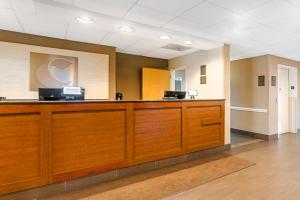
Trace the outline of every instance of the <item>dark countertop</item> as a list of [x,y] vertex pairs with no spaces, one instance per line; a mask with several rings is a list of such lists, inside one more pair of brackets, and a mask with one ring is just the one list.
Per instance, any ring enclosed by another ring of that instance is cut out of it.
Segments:
[[192,100],[188,99],[176,100],[132,100],[125,100],[119,101],[113,100],[97,99],[77,100],[69,100],[49,101],[41,101],[34,99],[10,99],[6,100],[0,101],[0,105],[9,104],[67,104],[86,103],[121,103],[132,102],[136,103],[141,102],[190,102],[209,101],[222,101],[225,99],[200,99]]

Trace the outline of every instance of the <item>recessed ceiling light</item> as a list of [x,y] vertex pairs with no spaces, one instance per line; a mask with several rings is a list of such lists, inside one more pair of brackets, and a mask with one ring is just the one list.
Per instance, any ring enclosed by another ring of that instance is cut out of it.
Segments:
[[75,18],[78,19],[76,20],[82,23],[90,24],[95,22],[94,21],[94,20],[89,17],[85,16],[81,16],[83,17],[79,17]]
[[193,43],[193,41],[189,40],[184,41],[184,44],[187,45],[192,45]]
[[162,40],[168,40],[172,38],[168,35],[161,35],[158,37]]
[[134,32],[135,30],[133,27],[126,25],[122,26],[119,28],[122,32]]

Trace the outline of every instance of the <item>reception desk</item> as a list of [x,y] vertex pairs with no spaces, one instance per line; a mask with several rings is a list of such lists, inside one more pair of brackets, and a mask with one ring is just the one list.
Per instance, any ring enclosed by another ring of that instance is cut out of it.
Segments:
[[79,101],[51,102],[29,101],[12,101],[0,102],[0,194],[31,188],[102,172],[113,169],[126,167],[151,161],[158,160],[192,152],[204,150],[224,145],[224,100],[181,100],[179,101]]

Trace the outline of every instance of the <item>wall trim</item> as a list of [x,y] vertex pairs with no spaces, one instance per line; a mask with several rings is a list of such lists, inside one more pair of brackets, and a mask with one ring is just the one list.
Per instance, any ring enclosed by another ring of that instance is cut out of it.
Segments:
[[266,113],[269,111],[267,109],[255,108],[240,107],[231,106],[231,110],[242,111],[251,112]]
[[198,151],[181,155],[174,157],[169,158],[150,162],[124,168],[108,171],[94,175],[82,177],[77,179],[51,184],[13,193],[7,194],[0,196],[0,199],[42,199],[51,197],[57,195],[63,194],[67,192],[75,191],[96,185],[102,184],[109,181],[117,180],[121,178],[147,172],[154,170],[163,168],[190,161],[204,157],[213,154],[224,151],[231,150],[231,144],[225,144],[225,145],[209,149],[202,151]]
[[231,132],[234,133],[247,136],[259,139],[268,140],[266,141],[273,140],[277,140],[278,138],[278,134],[267,135],[259,133],[253,132],[237,129],[231,128]]

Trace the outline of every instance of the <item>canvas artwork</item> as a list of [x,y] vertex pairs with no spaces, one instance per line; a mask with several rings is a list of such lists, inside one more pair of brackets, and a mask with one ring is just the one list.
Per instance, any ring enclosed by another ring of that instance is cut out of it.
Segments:
[[66,86],[74,86],[78,84],[78,58],[76,57],[47,54],[30,52],[30,91],[38,91],[38,88],[60,88]]

